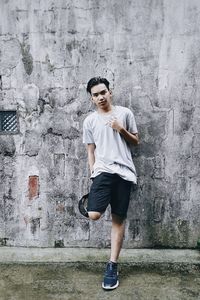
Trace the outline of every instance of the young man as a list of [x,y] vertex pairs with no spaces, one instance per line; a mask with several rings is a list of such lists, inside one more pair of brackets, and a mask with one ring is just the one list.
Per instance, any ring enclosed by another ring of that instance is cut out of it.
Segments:
[[88,196],[82,198],[79,202],[79,209],[82,214],[92,220],[98,220],[105,211],[108,205],[111,205],[112,220],[111,239],[111,252],[110,259],[106,267],[104,279],[102,285],[104,289],[115,289],[119,284],[117,268],[117,262],[122,245],[124,233],[126,216],[129,203],[131,184],[137,182],[135,168],[132,159],[130,148],[130,144],[137,145],[139,142],[137,129],[133,113],[127,108],[120,106],[116,106],[112,105],[112,93],[109,87],[109,83],[106,78],[96,77],[89,80],[87,87],[87,92],[91,94],[91,99],[96,106],[96,111],[87,116],[83,124],[83,141],[87,146],[88,159],[91,175],[93,181],[88,198],[87,208],[83,205]]

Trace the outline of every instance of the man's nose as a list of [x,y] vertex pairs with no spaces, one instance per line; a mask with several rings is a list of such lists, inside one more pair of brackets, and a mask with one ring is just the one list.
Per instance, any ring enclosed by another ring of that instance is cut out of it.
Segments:
[[98,99],[100,101],[104,99],[103,96],[104,95],[99,94]]

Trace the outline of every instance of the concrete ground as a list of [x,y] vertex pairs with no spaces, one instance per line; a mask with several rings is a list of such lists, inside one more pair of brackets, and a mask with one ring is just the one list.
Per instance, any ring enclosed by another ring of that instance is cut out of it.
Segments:
[[0,300],[54,300],[77,299],[108,299],[159,300],[181,300],[200,299],[200,252],[197,250],[160,250],[142,249],[122,250],[119,266],[120,276],[120,286],[116,290],[107,292],[101,289],[101,282],[105,264],[109,254],[109,250],[89,249],[82,249],[60,248],[58,249],[16,248],[0,247]]

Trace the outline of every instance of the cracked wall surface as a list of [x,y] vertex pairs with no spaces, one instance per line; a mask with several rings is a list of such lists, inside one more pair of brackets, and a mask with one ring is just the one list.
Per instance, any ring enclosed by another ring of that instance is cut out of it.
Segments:
[[139,131],[141,143],[137,148],[133,146],[133,157],[138,173],[138,188],[132,192],[123,247],[195,247],[200,234],[200,99],[200,2],[196,0],[139,0],[110,1],[70,0],[2,0],[0,4],[0,111],[7,110],[17,111],[19,126],[19,134],[0,134],[0,244],[13,246],[60,247],[77,246],[110,247],[110,208],[99,222],[89,222],[80,215],[77,207],[78,199],[87,192],[90,184],[85,147],[82,143],[82,123],[87,114],[94,109],[85,90],[87,81],[93,76],[102,75],[108,78],[111,83],[115,104],[127,106],[134,111]]

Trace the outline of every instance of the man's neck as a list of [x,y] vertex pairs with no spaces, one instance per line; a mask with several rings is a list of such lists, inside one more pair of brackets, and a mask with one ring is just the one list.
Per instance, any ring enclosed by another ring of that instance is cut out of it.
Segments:
[[103,109],[99,108],[98,108],[97,112],[98,110],[98,113],[103,114],[107,114],[112,112],[114,107],[111,105],[108,107]]

